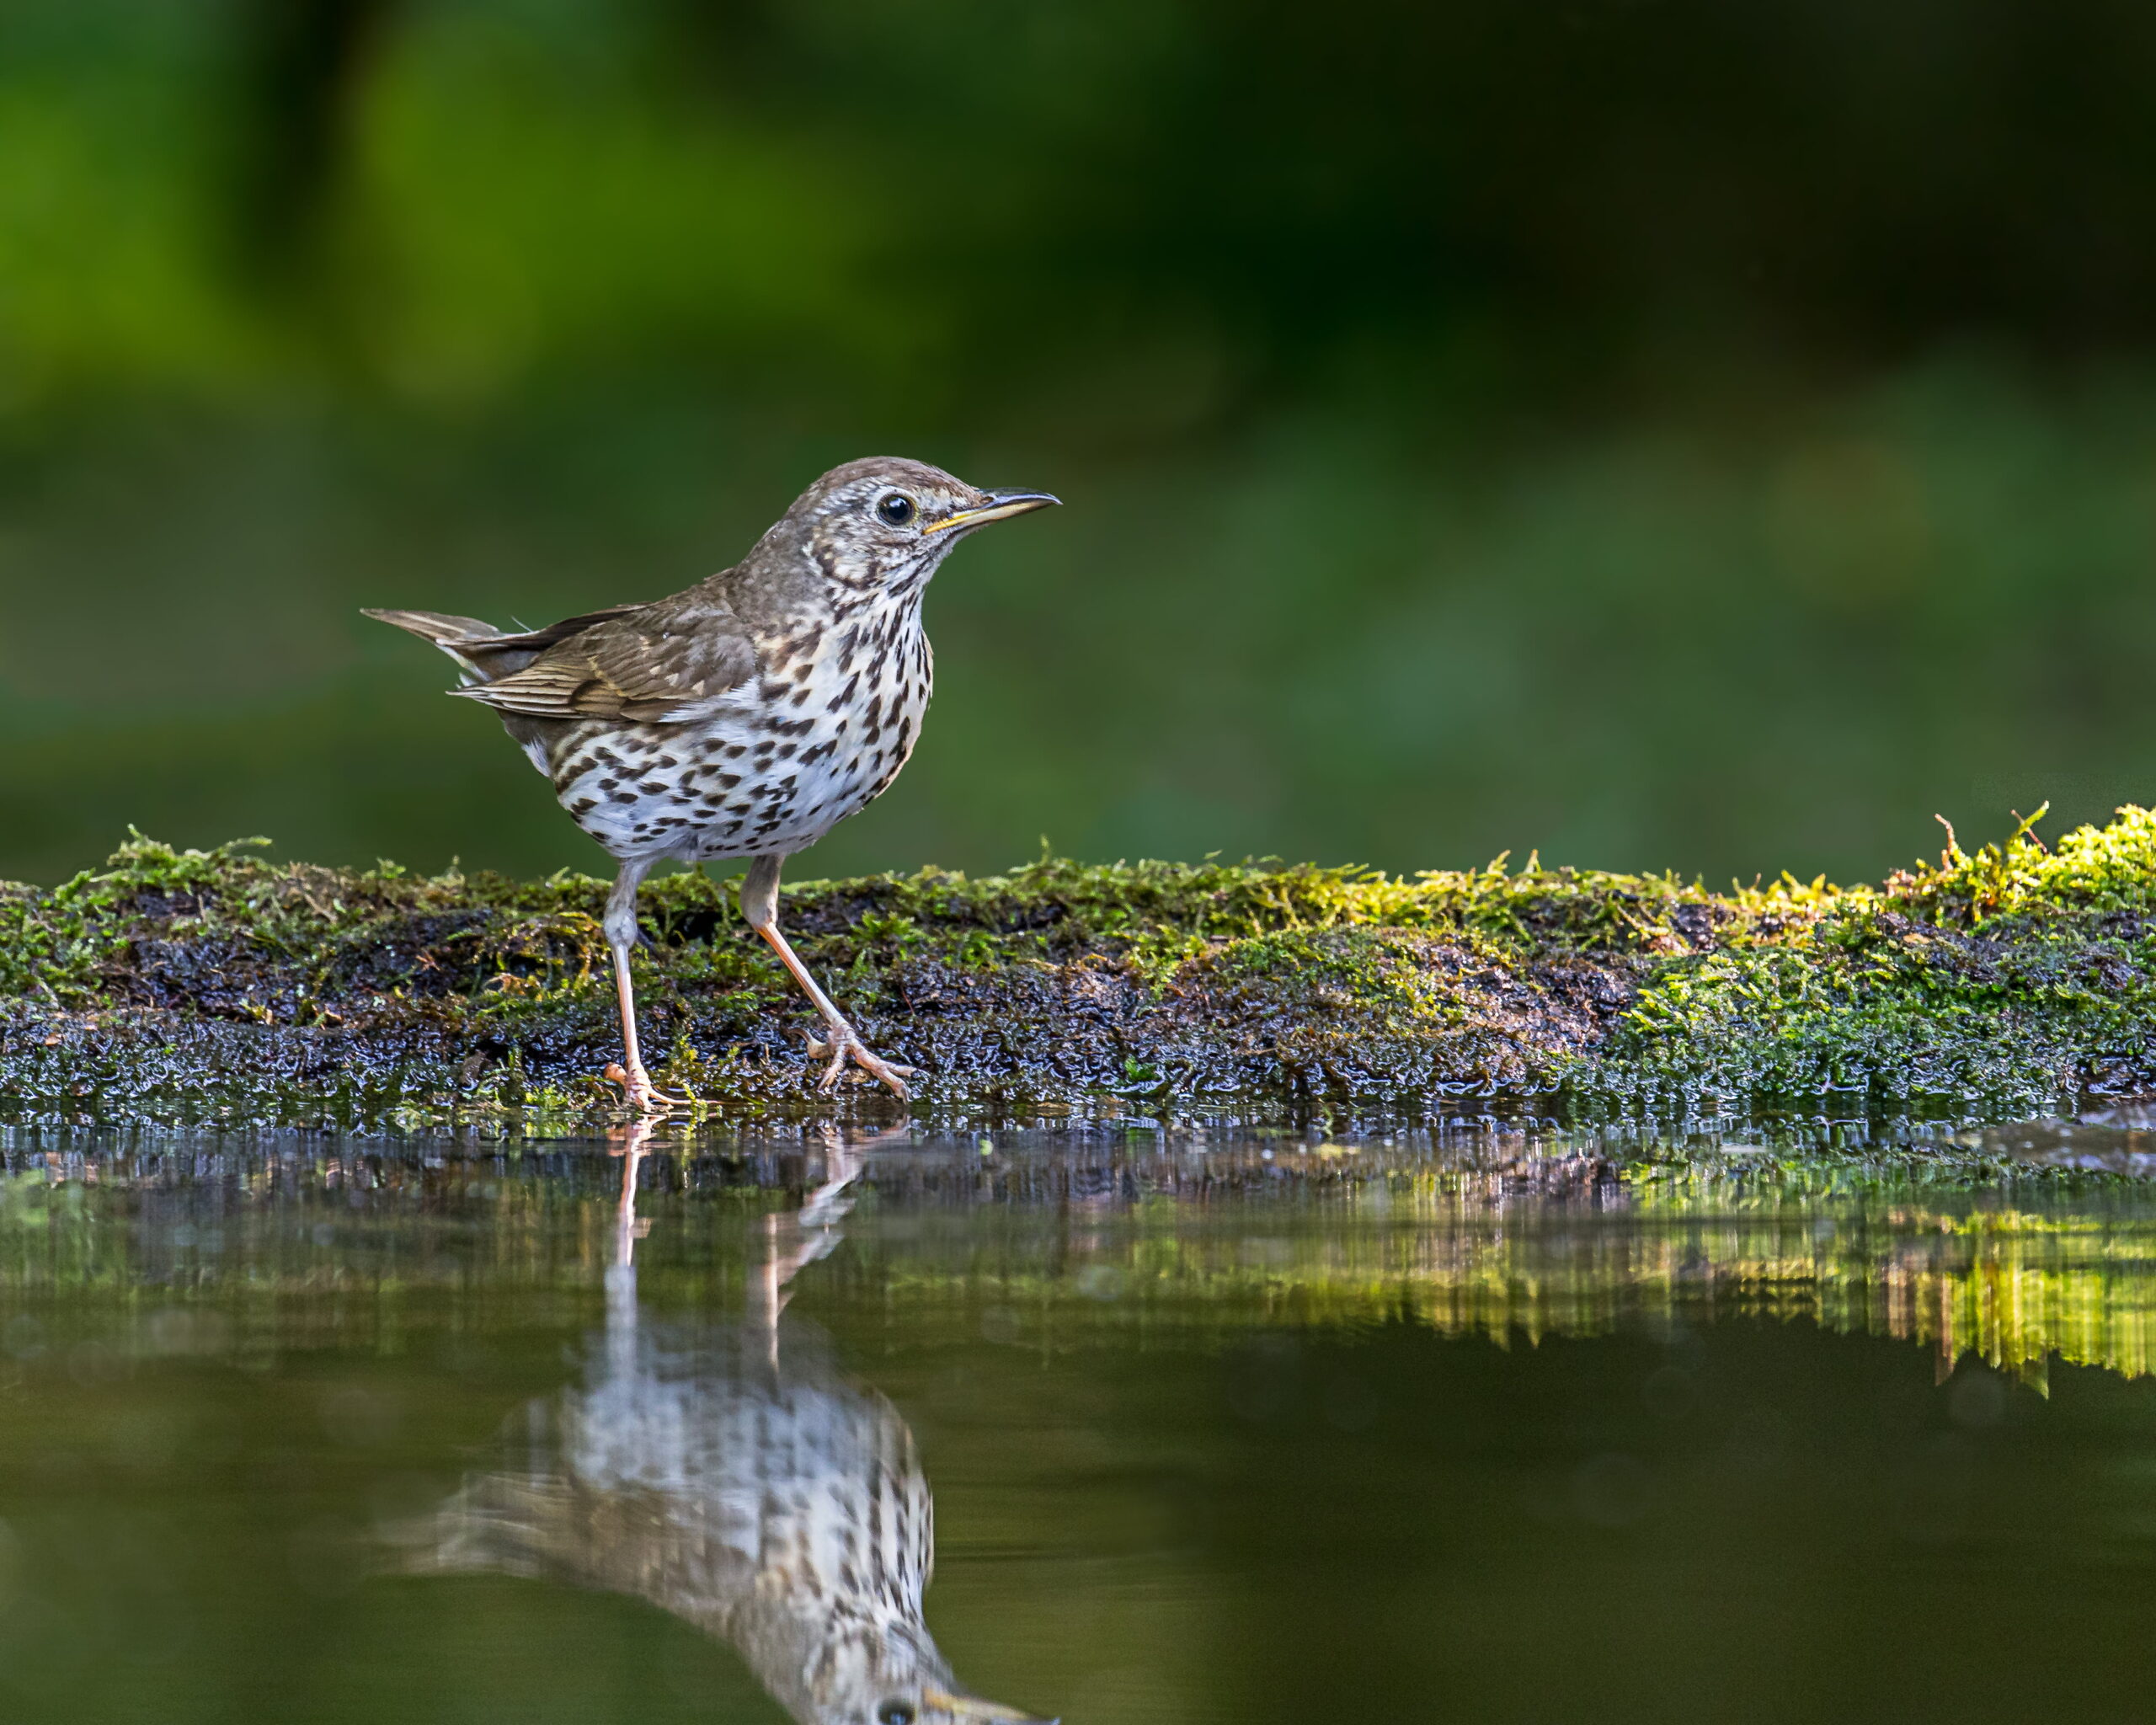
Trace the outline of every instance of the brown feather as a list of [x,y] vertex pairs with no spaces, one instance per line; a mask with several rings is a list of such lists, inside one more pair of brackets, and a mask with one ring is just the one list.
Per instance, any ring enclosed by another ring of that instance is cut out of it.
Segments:
[[761,661],[748,633],[724,601],[704,587],[674,597],[608,617],[548,644],[525,665],[480,685],[454,692],[504,712],[543,718],[622,718],[636,723],[658,723],[689,716],[716,695],[756,677]]
[[584,613],[533,630],[508,633],[482,620],[460,616],[416,611],[366,608],[362,614],[407,631],[435,645],[484,684],[525,669],[544,651],[597,625],[647,607],[625,605]]

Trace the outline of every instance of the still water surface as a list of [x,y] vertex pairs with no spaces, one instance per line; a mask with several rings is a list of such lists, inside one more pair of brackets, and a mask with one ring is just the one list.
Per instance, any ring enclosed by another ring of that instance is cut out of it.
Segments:
[[[2156,1556],[2156,1186],[2048,1172],[1983,1182],[1788,1168],[1742,1146],[1621,1166],[1595,1144],[1488,1133],[1333,1142],[1265,1134],[831,1135],[506,1145],[440,1140],[15,1135],[0,1191],[0,1718],[21,1722],[931,1721],[1700,1720],[2122,1719],[2148,1717]],[[2134,1157],[2136,1135],[2044,1126],[2003,1140],[2055,1162]]]

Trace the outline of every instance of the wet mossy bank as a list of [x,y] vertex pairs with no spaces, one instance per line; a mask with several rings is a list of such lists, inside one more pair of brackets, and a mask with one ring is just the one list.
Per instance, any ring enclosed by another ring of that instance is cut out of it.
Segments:
[[[1852,889],[1791,881],[1721,895],[1670,878],[1506,867],[1398,879],[1321,867],[1040,864],[978,880],[935,871],[791,887],[782,913],[801,951],[881,1050],[921,1070],[916,1107],[1001,1116],[1114,1106],[1150,1115],[1235,1106],[1424,1114],[1515,1097],[1548,1111],[1712,1111],[1802,1102],[1840,1114],[2035,1114],[2069,1098],[2156,1092],[2156,814],[2135,807],[2048,846],[2031,832]],[[342,871],[270,861],[251,843],[200,853],[136,839],[98,869],[51,889],[0,885],[0,1118],[344,1124],[541,1119],[616,1107],[599,1072],[616,1051],[597,880]],[[734,907],[730,886],[683,873],[647,887],[639,971],[646,1039],[659,1081],[733,1112],[823,1108],[801,1041],[814,1017]],[[870,1111],[897,1106],[856,1092],[836,1105]]]

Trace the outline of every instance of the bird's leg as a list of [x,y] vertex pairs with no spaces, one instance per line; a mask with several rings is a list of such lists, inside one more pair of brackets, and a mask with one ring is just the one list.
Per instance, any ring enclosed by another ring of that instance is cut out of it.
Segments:
[[[847,1143],[836,1129],[826,1124],[820,1132],[825,1149],[824,1180],[807,1196],[794,1219],[798,1227],[822,1231],[835,1247],[839,1226],[853,1205],[848,1190],[864,1166],[862,1156]],[[893,1132],[882,1133],[868,1141],[873,1144],[894,1135],[905,1135],[910,1129],[902,1127]]]
[[641,1117],[627,1126],[624,1143],[609,1151],[624,1159],[617,1210],[615,1262],[606,1272],[607,1354],[616,1374],[625,1378],[635,1370],[638,1320],[637,1280],[633,1258],[634,1242],[650,1230],[650,1220],[637,1217],[636,1196],[640,1164],[647,1152],[653,1126],[648,1117]]
[[741,884],[740,896],[744,919],[767,942],[820,1013],[828,1034],[822,1046],[811,1044],[811,1057],[829,1052],[831,1059],[820,1083],[823,1089],[834,1089],[851,1061],[884,1084],[902,1101],[910,1096],[904,1078],[913,1074],[914,1068],[884,1060],[873,1053],[799,960],[776,926],[777,890],[783,857],[765,857],[754,859]]
[[610,1145],[608,1155],[622,1156],[624,1161],[616,1220],[616,1268],[632,1269],[634,1242],[649,1233],[650,1220],[638,1218],[636,1212],[636,1196],[641,1162],[648,1152],[648,1142],[654,1127],[648,1119],[640,1119],[627,1125],[619,1145]]
[[792,1244],[782,1251],[782,1219],[775,1213],[766,1216],[766,1258],[760,1273],[751,1274],[750,1307],[765,1325],[768,1366],[776,1375],[780,1367],[778,1322],[790,1295],[792,1279],[808,1264],[830,1254],[843,1236],[841,1225],[853,1204],[847,1189],[862,1170],[862,1158],[847,1147],[836,1129],[827,1124],[822,1130],[826,1151],[824,1180],[792,1218]]
[[641,1060],[629,958],[638,935],[635,907],[638,888],[653,864],[650,859],[625,860],[607,902],[602,926],[611,952],[622,1028],[624,1060],[607,1067],[606,1076],[622,1086],[632,1107],[647,1113],[687,1105],[683,1099],[664,1095],[654,1086]]

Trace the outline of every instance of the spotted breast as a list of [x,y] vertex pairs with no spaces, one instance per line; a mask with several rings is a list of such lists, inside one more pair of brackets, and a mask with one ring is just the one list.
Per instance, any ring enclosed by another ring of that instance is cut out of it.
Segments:
[[892,783],[917,741],[932,690],[933,659],[916,591],[885,596],[809,622],[764,644],[755,675],[686,722],[625,724],[612,718],[550,727],[526,740],[527,751],[553,782],[559,801],[584,830],[615,855],[720,859],[798,852],[864,807]]

